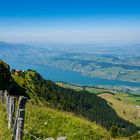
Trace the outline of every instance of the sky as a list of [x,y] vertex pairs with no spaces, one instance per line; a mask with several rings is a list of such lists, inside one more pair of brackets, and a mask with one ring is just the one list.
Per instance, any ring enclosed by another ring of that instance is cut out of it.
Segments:
[[140,42],[140,0],[0,0],[0,41],[19,42],[41,42],[64,43],[102,43],[106,42],[110,43],[115,42]]

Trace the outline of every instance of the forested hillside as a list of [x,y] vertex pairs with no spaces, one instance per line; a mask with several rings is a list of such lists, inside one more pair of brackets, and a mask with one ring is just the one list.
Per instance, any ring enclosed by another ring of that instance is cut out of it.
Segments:
[[[40,100],[45,100],[47,104],[52,107],[57,108],[61,110],[75,113],[77,115],[83,116],[88,119],[92,121],[96,121],[99,124],[103,126],[108,129],[110,129],[113,125],[117,126],[121,134],[128,136],[134,134],[137,130],[136,126],[128,122],[117,116],[116,112],[109,106],[105,100],[95,95],[83,90],[84,91],[78,91],[80,92],[74,90],[61,87],[55,84],[51,81],[43,79],[40,75],[35,72],[36,73],[33,78],[33,76],[29,75],[32,80],[30,81],[34,86],[30,92],[34,91],[39,99]],[[28,72],[25,72],[25,77]]]
[[[64,88],[57,85],[51,81],[43,79],[41,75],[36,72],[32,70],[22,71],[12,70],[11,74],[11,76],[9,72],[9,77],[11,80],[8,84],[7,88],[10,88],[12,92],[10,93],[21,94],[25,94],[30,97],[30,105],[35,105],[39,107],[38,105],[43,105],[57,109],[61,111],[71,112],[78,116],[88,119],[90,121],[95,122],[108,130],[112,131],[115,128],[117,131],[117,135],[120,136],[129,136],[134,134],[140,129],[133,124],[119,117],[113,109],[109,106],[105,100],[101,98],[94,94],[92,94],[84,90],[82,91],[76,91],[68,88]],[[3,85],[2,89],[5,88]],[[8,69],[9,71],[9,66]]]
[[90,120],[91,121],[95,121],[109,130],[112,126],[117,126],[118,128],[119,133],[122,135],[128,136],[134,134],[138,129],[136,126],[129,122],[124,120],[118,116],[114,110],[109,106],[105,100],[95,95],[83,90],[84,91],[78,91],[80,92],[70,89],[61,87],[57,85],[51,81],[43,79],[37,72],[30,70],[22,72],[21,72],[19,76],[16,76],[14,73],[12,74],[15,80],[19,83],[26,89],[26,93],[31,97],[32,102],[38,103],[41,102],[41,101],[50,106],[58,109],[61,110],[75,113],[77,115],[82,116]]

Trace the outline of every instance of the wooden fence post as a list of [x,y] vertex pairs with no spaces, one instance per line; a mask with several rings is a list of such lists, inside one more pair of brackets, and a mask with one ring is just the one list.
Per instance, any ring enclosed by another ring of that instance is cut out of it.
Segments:
[[7,117],[9,120],[9,108],[10,96],[9,96],[7,91],[5,89],[4,94],[6,102],[6,105]]
[[14,120],[15,106],[16,98],[14,97],[10,97],[9,100],[8,114],[8,127],[10,130],[13,126]]
[[22,140],[24,128],[24,124],[25,114],[25,107],[27,99],[27,97],[20,97],[19,100],[18,108],[18,112],[15,125],[14,132],[14,140]]
[[4,103],[4,92],[1,90],[0,89],[0,93],[1,103],[5,104]]

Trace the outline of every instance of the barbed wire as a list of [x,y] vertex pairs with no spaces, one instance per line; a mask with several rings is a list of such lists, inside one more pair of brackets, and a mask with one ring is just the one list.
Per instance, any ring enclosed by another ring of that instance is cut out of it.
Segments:
[[[41,139],[34,135],[28,132],[28,130],[24,129],[24,130],[19,128],[19,130],[27,135],[28,135],[36,139],[37,140],[44,140],[42,139]],[[16,125],[16,123],[12,123],[12,125],[13,131]]]
[[[19,130],[27,135],[27,134],[32,137],[36,139],[37,140],[44,140],[42,139],[41,139],[34,135],[28,132],[28,130],[23,129],[25,130],[23,130],[19,128],[18,127]],[[14,130],[15,126],[15,123],[12,123],[12,127]]]
[[44,140],[42,139],[41,139],[30,133],[26,130],[24,129],[25,130],[20,129],[18,129],[24,133],[29,135],[37,140]]

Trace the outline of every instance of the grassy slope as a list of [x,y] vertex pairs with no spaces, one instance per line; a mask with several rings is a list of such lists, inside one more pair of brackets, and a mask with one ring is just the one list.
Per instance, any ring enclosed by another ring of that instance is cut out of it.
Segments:
[[[137,105],[140,105],[138,101],[139,97],[122,93],[118,92],[110,91],[111,90],[102,89],[94,87],[86,87],[86,90],[92,93],[97,94],[98,94],[98,96],[102,97],[108,101],[108,102],[112,104],[111,107],[116,111],[119,116],[134,123],[138,126],[140,126],[140,112],[138,107],[137,109]],[[25,79],[24,79],[21,77],[13,75],[13,79],[14,78],[16,82],[20,83],[21,87],[22,86],[26,83],[26,85],[29,85],[31,86],[28,88],[32,89],[34,88],[32,84],[31,83],[29,84],[28,83],[31,79],[30,80],[31,74],[33,78],[35,75],[35,73],[31,71],[30,71],[25,75]],[[68,84],[68,83],[57,82],[58,85],[67,88],[71,88],[78,91],[83,90],[83,87],[81,87],[77,85]],[[36,98],[38,97],[35,97],[36,94],[32,92],[33,95],[29,95],[33,98],[31,99]]]
[[130,121],[134,123],[138,126],[140,126],[140,106],[138,108],[138,104],[139,106],[140,104],[139,102],[137,102],[138,97],[139,99],[140,97],[132,96],[131,94],[131,96],[127,94],[121,93],[117,93],[114,95],[107,93],[103,93],[105,94],[101,94],[98,96],[102,97],[107,100],[116,111],[118,115],[125,119]]
[[[76,139],[83,140],[91,140],[95,139],[96,140],[105,139],[109,139],[111,138],[109,133],[98,125],[96,125],[96,123],[88,121],[79,117],[74,116],[72,113],[63,112],[52,109],[48,107],[43,106],[41,102],[38,103],[41,105],[34,105],[30,103],[27,104],[26,120],[25,127],[29,132],[41,138],[53,137],[66,136],[67,136],[69,140],[78,140]],[[30,72],[26,72],[25,77],[25,79],[22,78],[13,74],[12,76],[16,82],[20,84],[20,86],[23,86],[26,82],[27,87],[33,92],[29,93],[32,98],[31,99],[31,103],[33,100],[33,98],[35,98],[34,90],[34,86],[30,81],[31,79],[29,78],[34,77],[34,72],[28,71]],[[24,138],[26,140],[30,139],[30,137],[26,135]]]
[[[57,111],[57,110],[42,106],[34,105],[28,102],[27,105],[26,114],[25,129],[32,134],[42,139],[44,139],[48,137],[53,137],[55,138],[61,136],[67,136],[69,140],[104,140],[111,139],[111,138],[108,132],[104,129],[97,125],[79,117],[77,117],[70,113],[63,112]],[[11,133],[7,128],[7,118],[5,108],[4,106],[0,104],[0,116],[1,114],[0,123],[0,140],[11,140]],[[33,140],[30,136],[26,135],[24,135],[24,139],[22,140]]]
[[[92,123],[84,119],[80,118],[77,117],[70,113],[62,112],[58,111],[54,109],[48,108],[41,106],[33,105],[29,104],[27,105],[26,120],[25,129],[26,129],[33,134],[41,138],[53,137],[55,138],[61,136],[67,136],[69,140],[96,140],[109,139],[110,137],[106,130],[100,127],[94,123]],[[27,139],[27,137],[24,138]]]
[[[113,105],[110,105],[114,108],[118,115],[127,120],[131,121],[137,125],[138,126],[140,126],[140,107],[136,107],[139,106],[140,106],[140,97],[138,96],[131,95],[119,92],[116,92],[108,90],[100,89],[93,87],[86,87],[86,90],[92,93],[97,94],[101,97],[105,99],[110,103]],[[70,88],[77,90],[78,90],[78,91],[83,89],[84,88],[77,85],[74,85],[66,83],[61,82],[57,82],[58,85],[63,87]],[[125,110],[125,114],[124,112]]]
[[140,107],[140,96],[135,96],[127,94],[126,95],[122,94],[120,94],[116,95],[118,94],[114,95],[117,97],[118,95],[120,99],[125,102],[129,104],[139,105]]
[[0,140],[11,140],[12,135],[11,131],[7,129],[8,125],[6,112],[5,108],[3,104],[2,105],[0,101]]

